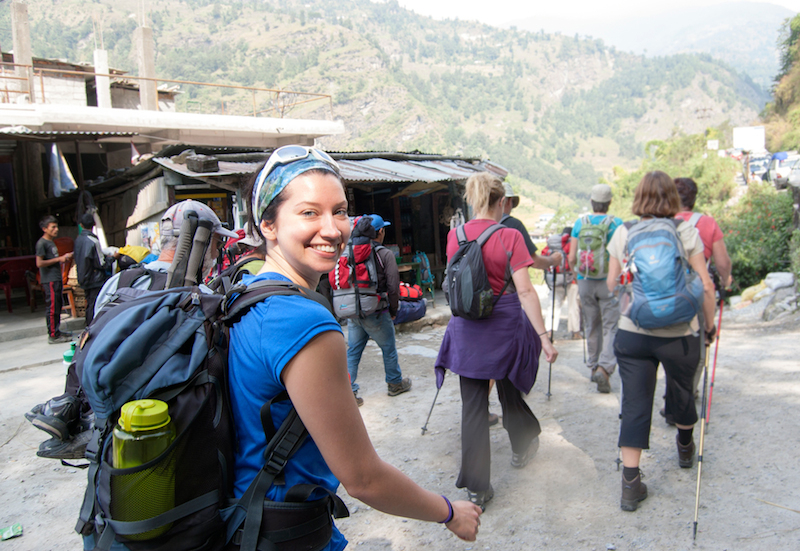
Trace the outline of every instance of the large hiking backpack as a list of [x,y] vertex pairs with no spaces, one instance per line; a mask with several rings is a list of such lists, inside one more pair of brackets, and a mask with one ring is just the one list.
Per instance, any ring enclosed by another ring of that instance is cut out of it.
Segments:
[[553,252],[558,252],[562,254],[562,263],[550,270],[545,270],[544,274],[545,282],[551,291],[554,284],[558,287],[565,286],[573,282],[574,276],[574,272],[568,270],[566,246],[569,244],[569,235],[563,234],[554,234],[547,238],[547,245],[541,253],[545,256],[553,255]]
[[628,299],[623,311],[639,328],[654,329],[691,321],[701,308],[703,299],[703,285],[698,275],[689,265],[677,228],[682,221],[677,219],[654,218],[625,224],[629,231],[625,248],[627,260],[626,268],[632,276],[632,282],[627,285]]
[[486,272],[482,254],[482,247],[494,232],[505,227],[499,224],[494,224],[485,230],[474,240],[468,240],[463,225],[456,228],[456,234],[458,241],[459,247],[448,263],[445,280],[443,287],[447,297],[453,315],[472,320],[483,319],[490,316],[496,302],[503,293],[511,280],[511,276],[507,277],[505,284],[496,300]]
[[[90,463],[87,489],[76,530],[84,536],[87,549],[170,550],[221,550],[229,539],[246,550],[271,549],[262,539],[293,546],[298,538],[330,538],[331,516],[347,516],[346,507],[334,496],[307,502],[316,485],[297,487],[287,494],[286,503],[265,502],[263,497],[307,434],[294,409],[275,435],[269,412],[270,403],[289,398],[280,394],[261,409],[268,443],[264,466],[238,504],[233,499],[235,434],[227,386],[227,329],[253,305],[274,294],[301,294],[298,286],[282,281],[266,281],[232,288],[227,295],[203,293],[196,287],[151,292],[123,289],[117,293],[114,308],[104,308],[82,337],[75,357],[84,392],[96,415],[94,434],[85,454]],[[112,431],[124,402],[146,398],[166,401],[178,436],[161,456],[138,467],[112,469]],[[153,492],[163,491],[165,477],[174,481],[174,508],[155,516],[147,508]],[[306,289],[303,294],[325,304],[324,298]]]
[[588,279],[604,279],[608,276],[609,255],[606,249],[610,227],[614,220],[612,216],[608,215],[600,222],[596,224],[591,223],[591,215],[583,215],[581,219],[581,228],[578,235],[577,266],[573,267],[577,273]]
[[333,310],[336,317],[341,319],[363,318],[387,306],[386,292],[378,292],[378,270],[384,270],[376,251],[384,247],[380,245],[373,245],[372,241],[375,237],[375,231],[368,216],[357,218],[353,233],[344,253],[340,256],[335,269],[328,274],[329,281],[331,285]]

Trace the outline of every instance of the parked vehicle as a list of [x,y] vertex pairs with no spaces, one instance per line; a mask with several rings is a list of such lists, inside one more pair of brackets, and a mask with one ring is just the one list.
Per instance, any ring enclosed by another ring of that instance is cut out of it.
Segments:
[[796,187],[800,187],[800,161],[797,161],[792,168],[784,186],[789,185]]
[[774,154],[769,166],[769,180],[774,184],[777,189],[784,189],[788,182],[788,178],[791,171],[794,166],[800,158],[796,152],[782,152]]

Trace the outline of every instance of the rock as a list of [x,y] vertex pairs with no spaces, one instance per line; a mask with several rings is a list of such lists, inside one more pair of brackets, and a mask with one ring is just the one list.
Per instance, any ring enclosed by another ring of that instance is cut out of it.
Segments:
[[753,298],[753,302],[757,302],[774,294],[776,291],[771,288],[767,287],[755,294]]
[[770,288],[774,290],[794,286],[794,275],[790,272],[774,272],[768,274],[764,281],[765,284]]
[[797,299],[793,287],[781,287],[770,298],[769,302],[763,313],[763,319],[766,321],[772,321],[782,314],[797,309]]

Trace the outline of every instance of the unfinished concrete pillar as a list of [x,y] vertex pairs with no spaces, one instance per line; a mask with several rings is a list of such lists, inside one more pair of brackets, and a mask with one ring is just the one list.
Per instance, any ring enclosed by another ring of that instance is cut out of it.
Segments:
[[[95,80],[97,97],[97,106],[100,108],[112,108],[110,86],[110,78],[106,76],[95,76]],[[109,74],[108,53],[106,50],[95,50],[93,55],[94,59],[94,67],[95,73],[104,74]]]
[[[134,32],[133,36],[139,72],[139,77],[156,78],[155,65],[154,42],[152,29],[148,27],[139,27]],[[158,110],[158,106],[157,83],[153,80],[140,80],[139,83],[141,109],[146,110]]]
[[[17,64],[32,66],[32,54],[30,34],[30,30],[27,5],[14,1],[11,5],[13,53],[14,63]],[[16,67],[15,73],[18,77],[27,78],[27,89],[30,103],[35,103],[35,96],[33,72],[32,67]]]

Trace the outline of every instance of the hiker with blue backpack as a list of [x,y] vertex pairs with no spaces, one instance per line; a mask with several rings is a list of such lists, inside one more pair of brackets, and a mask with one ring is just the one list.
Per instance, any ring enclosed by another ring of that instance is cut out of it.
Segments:
[[591,371],[591,381],[596,383],[598,392],[607,393],[611,392],[610,377],[614,372],[617,363],[613,350],[613,345],[620,313],[606,287],[606,278],[608,274],[609,260],[607,246],[622,222],[620,218],[608,214],[612,198],[612,189],[606,184],[598,184],[592,188],[590,197],[593,214],[580,216],[573,225],[570,243],[569,264],[577,275],[581,308],[583,316],[587,352],[586,365]]
[[543,350],[548,361],[555,361],[558,353],[548,338],[538,297],[527,272],[533,262],[520,231],[499,225],[506,200],[503,182],[490,172],[481,172],[467,178],[465,198],[474,213],[474,219],[448,232],[446,252],[448,260],[446,282],[452,317],[449,322],[436,361],[437,386],[441,387],[446,369],[458,374],[462,396],[461,467],[455,486],[465,489],[471,502],[483,508],[495,496],[490,479],[491,453],[488,408],[490,380],[495,379],[503,414],[503,426],[508,432],[512,450],[511,466],[521,469],[532,459],[538,448],[541,429],[539,422],[526,403],[523,394],[531,391],[537,375],[540,354]]
[[[341,482],[350,495],[383,512],[443,524],[463,540],[474,541],[478,530],[480,509],[467,501],[453,501],[420,488],[400,471],[380,459],[370,441],[351,389],[347,367],[347,348],[340,325],[328,308],[312,299],[320,277],[333,271],[348,242],[351,230],[347,210],[347,199],[337,163],[321,150],[302,146],[285,146],[276,150],[257,172],[248,198],[250,223],[256,227],[266,243],[266,262],[257,276],[245,276],[241,282],[249,287],[265,281],[291,283],[303,293],[270,296],[253,306],[231,327],[229,361],[230,395],[239,445],[235,455],[235,495],[239,499],[262,470],[267,440],[264,430],[281,427],[285,418],[296,411],[309,436],[286,463],[281,481],[264,488],[267,501],[282,502],[302,489],[308,499],[329,503]],[[322,539],[305,548],[340,551],[348,543],[334,525]],[[265,522],[281,511],[266,508]],[[272,400],[272,408],[261,408]],[[260,512],[262,503],[254,503]]]
[[[698,420],[693,394],[693,379],[700,355],[701,342],[700,331],[704,331],[708,343],[714,339],[714,288],[705,265],[702,242],[696,228],[675,216],[681,209],[680,199],[674,181],[664,172],[654,171],[646,174],[636,188],[632,210],[641,219],[637,222],[629,222],[618,228],[608,246],[610,258],[607,286],[609,292],[619,292],[621,315],[614,345],[622,386],[621,421],[619,439],[623,464],[621,510],[634,511],[648,495],[639,467],[642,449],[649,449],[649,436],[658,365],[663,364],[667,382],[666,402],[678,429],[676,440],[679,467],[692,468],[694,460],[693,426]],[[701,307],[705,315],[704,327],[699,326],[698,317]]]

